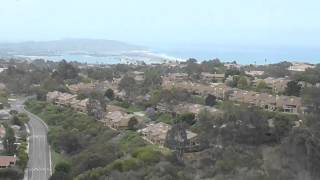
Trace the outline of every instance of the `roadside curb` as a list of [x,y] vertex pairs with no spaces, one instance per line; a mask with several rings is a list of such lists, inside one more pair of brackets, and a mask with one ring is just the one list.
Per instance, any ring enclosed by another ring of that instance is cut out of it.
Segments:
[[[29,150],[30,142],[30,138],[29,138],[31,134],[30,133],[30,129],[28,124],[26,122],[24,125],[26,129],[28,135],[26,140],[27,142],[27,148],[26,150],[29,157]],[[28,174],[29,176],[28,172],[29,174],[28,167],[26,167],[24,171],[24,176],[23,180],[27,180],[28,178]],[[29,162],[28,163],[29,165]]]

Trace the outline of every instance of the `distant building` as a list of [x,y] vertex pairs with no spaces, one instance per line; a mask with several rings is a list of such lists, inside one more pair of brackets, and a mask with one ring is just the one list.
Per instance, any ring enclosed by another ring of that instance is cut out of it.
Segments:
[[288,69],[288,70],[292,71],[303,72],[307,70],[305,69],[311,68],[315,68],[315,65],[305,63],[297,62],[293,62],[292,64]]
[[223,65],[228,69],[241,69],[242,66],[240,64],[228,63]]
[[144,72],[139,71],[136,71],[132,72],[132,73],[136,82],[138,83],[142,83],[144,80],[145,79]]
[[290,80],[286,78],[277,78],[267,77],[269,78],[261,79],[257,79],[253,80],[253,86],[257,86],[260,81],[264,81],[268,87],[268,88],[272,89],[273,92],[277,93],[284,92],[287,86],[287,84]]
[[176,82],[188,80],[188,74],[184,73],[172,73],[168,75],[170,81],[176,81]]
[[248,75],[255,77],[256,76],[260,76],[264,74],[264,71],[245,71],[245,74]]
[[229,99],[233,101],[249,104],[251,105],[258,106],[266,110],[273,111],[278,110],[282,112],[293,113],[299,113],[301,112],[303,108],[302,107],[301,98],[292,96],[275,96],[265,93],[258,93],[253,91],[235,90],[231,95]]
[[201,79],[205,81],[210,83],[211,82],[223,82],[225,78],[225,74],[215,74],[203,72],[201,74]]
[[89,92],[93,91],[96,87],[96,84],[94,83],[82,83],[81,81],[81,83],[70,85],[67,86],[71,93],[76,94],[80,93],[81,92]]

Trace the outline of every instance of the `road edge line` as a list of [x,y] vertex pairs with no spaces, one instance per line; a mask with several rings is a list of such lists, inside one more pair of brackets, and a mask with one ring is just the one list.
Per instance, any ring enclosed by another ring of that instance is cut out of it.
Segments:
[[52,175],[52,166],[51,153],[51,147],[49,144],[48,148],[49,146],[49,163],[50,173],[49,171],[51,177]]

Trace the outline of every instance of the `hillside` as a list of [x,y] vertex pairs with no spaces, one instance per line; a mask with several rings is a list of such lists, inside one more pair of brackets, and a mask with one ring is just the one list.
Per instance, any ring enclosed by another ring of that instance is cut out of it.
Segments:
[[0,43],[0,55],[24,55],[35,56],[39,55],[46,56],[54,55],[71,54],[77,54],[98,55],[117,54],[131,51],[140,50],[144,50],[144,48],[139,46],[128,44],[123,42],[110,40],[92,39],[62,39],[64,40],[46,41],[35,41],[16,43]]

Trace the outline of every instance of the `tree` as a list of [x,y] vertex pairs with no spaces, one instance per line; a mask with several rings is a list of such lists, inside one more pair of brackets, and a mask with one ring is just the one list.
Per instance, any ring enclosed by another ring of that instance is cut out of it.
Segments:
[[104,95],[110,100],[113,100],[114,98],[114,91],[113,90],[109,88],[110,89],[107,89]]
[[78,77],[79,69],[74,66],[70,63],[69,63],[64,60],[60,61],[62,62],[59,62],[56,72],[58,77],[60,77],[65,80],[68,79],[76,79]]
[[135,117],[133,117],[129,119],[128,124],[128,129],[131,130],[135,130],[137,125],[138,125],[139,122],[138,121]]
[[194,74],[199,74],[201,73],[201,69],[199,64],[198,64],[196,59],[191,58],[186,61],[186,65],[185,70],[189,76],[193,75]]
[[238,77],[241,73],[241,71],[237,69],[233,69],[235,68],[231,69],[227,69],[225,73],[225,78],[229,78],[227,77],[232,76],[238,75]]
[[0,169],[0,177],[1,177],[0,179],[7,180],[16,180],[23,179],[23,173],[21,169],[16,167],[12,168],[4,168]]
[[58,148],[63,151],[70,154],[77,151],[81,148],[80,140],[80,136],[79,133],[71,131],[66,131],[59,135],[58,139],[57,140],[58,144]]
[[55,171],[58,171],[68,173],[71,171],[71,166],[68,162],[62,161],[63,162],[59,162],[55,167]]
[[114,73],[111,69],[103,68],[99,68],[95,69],[89,69],[87,70],[88,76],[88,77],[93,79],[102,81],[106,80],[111,81],[113,79],[113,75]]
[[105,107],[105,106],[103,107],[101,103],[102,102],[92,98],[89,98],[89,100],[87,104],[87,109],[88,115],[92,116],[93,117],[98,120],[103,118]]
[[290,81],[287,83],[287,87],[285,89],[285,94],[289,96],[300,96],[302,87],[298,82],[299,81]]
[[145,73],[145,78],[143,84],[144,88],[146,88],[150,90],[154,89],[158,89],[161,85],[162,84],[162,80],[160,72],[155,70],[147,70]]
[[276,64],[271,64],[267,66],[265,66],[263,70],[264,70],[265,74],[265,76],[278,77],[283,77],[288,76],[290,75],[290,71],[288,69],[292,64],[292,63],[284,61],[285,62],[281,62]]
[[129,97],[135,93],[136,86],[136,82],[134,78],[127,75],[126,75],[120,80],[119,84],[119,88],[120,90],[124,90]]
[[302,101],[305,106],[309,108],[309,110],[313,111],[314,112],[320,112],[320,88],[312,87],[310,88],[305,88],[302,92]]
[[148,107],[145,111],[145,112],[147,115],[151,120],[155,120],[156,116],[156,112],[154,108],[150,107]]
[[177,119],[177,123],[185,123],[191,126],[192,125],[195,123],[195,114],[189,112],[181,114],[179,118]]
[[9,127],[7,127],[6,130],[6,134],[3,141],[4,147],[6,151],[6,152],[8,155],[12,155],[16,152],[16,148],[15,143],[14,145],[16,139],[15,138],[13,129]]
[[216,96],[209,94],[208,95],[205,100],[205,104],[208,106],[214,106],[216,103]]
[[229,80],[226,82],[228,86],[233,87],[237,87],[239,79],[240,79],[240,76],[238,75],[234,75],[233,77],[232,75],[232,80]]
[[240,79],[239,79],[237,84],[238,88],[243,89],[247,88],[248,86],[248,81],[246,77],[245,76],[241,76]]
[[319,64],[314,68],[310,68],[306,69],[306,71],[305,72],[301,72],[294,74],[294,79],[297,81],[302,81],[310,83],[314,85],[315,85],[315,84],[320,82],[320,64]]
[[256,87],[257,91],[259,91],[260,92],[266,90],[268,87],[265,81],[264,80],[260,80],[260,82],[259,80]]
[[49,179],[50,180],[72,180],[72,179],[71,175],[62,171],[55,171]]
[[183,124],[184,123],[178,123],[174,125],[173,125],[171,129],[168,131],[165,142],[165,146],[176,151],[176,154],[177,158],[181,160],[183,156],[187,143],[187,135],[186,130]]

